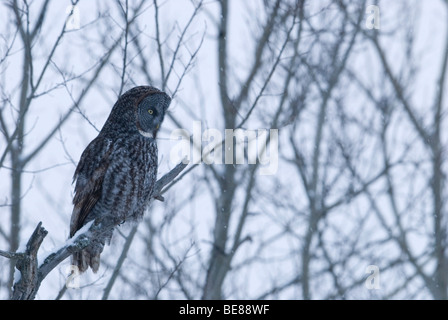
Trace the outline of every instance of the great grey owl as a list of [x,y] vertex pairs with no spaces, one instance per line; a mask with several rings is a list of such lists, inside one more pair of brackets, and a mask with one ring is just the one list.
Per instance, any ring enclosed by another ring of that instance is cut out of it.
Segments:
[[[88,222],[94,220],[98,221],[105,218],[111,219],[114,226],[130,220],[137,220],[142,217],[150,198],[157,178],[158,156],[156,136],[171,100],[167,94],[152,86],[137,86],[121,95],[113,107],[109,116],[99,134],[87,147],[82,154],[72,181],[76,181],[73,201],[74,207],[71,218],[70,227],[70,238]],[[72,255],[72,265],[76,266],[80,272],[86,271],[89,265],[94,272],[98,270],[100,262],[100,256],[106,242],[110,243],[114,227],[110,227],[90,242],[90,244],[83,250]]]

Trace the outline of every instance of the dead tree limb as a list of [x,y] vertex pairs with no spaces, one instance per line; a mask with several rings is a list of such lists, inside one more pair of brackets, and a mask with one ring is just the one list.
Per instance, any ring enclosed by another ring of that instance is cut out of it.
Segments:
[[[20,273],[20,277],[14,284],[11,299],[16,300],[33,300],[38,292],[41,283],[52,270],[63,261],[74,253],[82,250],[88,246],[92,240],[97,238],[100,234],[115,227],[115,220],[109,217],[106,217],[100,220],[96,220],[86,225],[77,232],[74,237],[66,241],[64,245],[50,254],[39,265],[38,256],[38,252],[42,243],[48,232],[42,225],[42,222],[39,223],[28,241],[24,252],[9,252],[0,250],[0,256],[16,260],[16,267]],[[154,199],[163,201],[162,195],[164,192],[163,188],[175,179],[184,168],[189,164],[181,163],[174,168],[157,181],[153,191],[153,195],[150,202]]]

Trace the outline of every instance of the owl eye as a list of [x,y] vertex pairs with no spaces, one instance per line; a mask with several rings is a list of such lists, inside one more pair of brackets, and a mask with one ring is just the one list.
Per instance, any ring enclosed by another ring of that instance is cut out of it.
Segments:
[[148,112],[151,116],[154,112],[152,109],[149,109]]

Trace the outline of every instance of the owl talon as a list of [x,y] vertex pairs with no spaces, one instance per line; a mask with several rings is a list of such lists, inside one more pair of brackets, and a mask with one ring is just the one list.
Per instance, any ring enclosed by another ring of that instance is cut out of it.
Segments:
[[164,197],[162,195],[158,195],[154,197],[155,199],[160,201],[163,202],[164,202]]

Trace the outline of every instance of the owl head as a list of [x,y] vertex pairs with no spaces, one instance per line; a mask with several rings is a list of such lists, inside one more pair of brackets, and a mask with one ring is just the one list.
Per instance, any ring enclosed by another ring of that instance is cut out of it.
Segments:
[[146,137],[150,137],[155,138],[158,130],[164,118],[165,113],[169,106],[172,99],[165,93],[160,91],[158,92],[150,93],[142,97],[141,101],[137,101],[136,124],[140,134]]
[[171,98],[164,92],[152,86],[139,86],[131,89],[121,95],[115,104],[102,130],[102,134],[115,136],[118,133],[139,134],[148,138],[156,138],[157,133],[163,121],[166,112],[171,102]]

